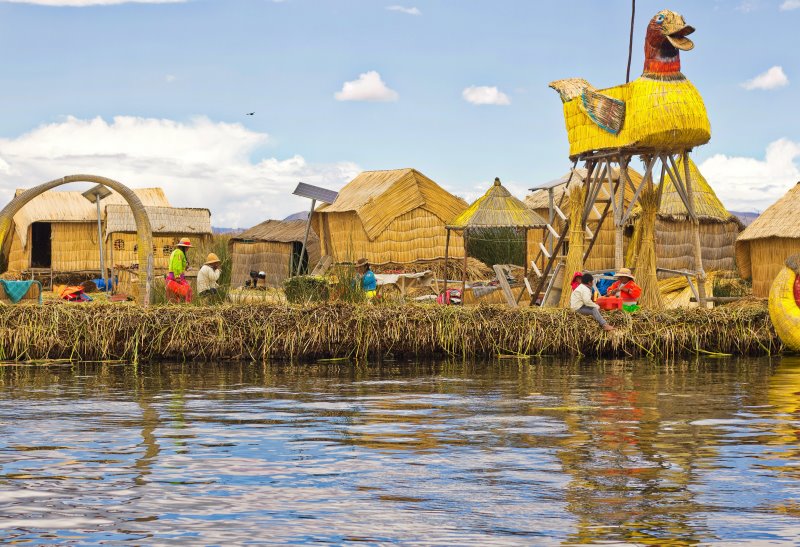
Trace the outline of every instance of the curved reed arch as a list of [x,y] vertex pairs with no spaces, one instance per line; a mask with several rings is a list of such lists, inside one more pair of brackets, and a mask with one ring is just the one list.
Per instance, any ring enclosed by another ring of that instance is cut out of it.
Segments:
[[[47,182],[27,190],[13,199],[0,212],[0,247],[4,242],[11,229],[14,215],[25,205],[34,198],[44,192],[65,184],[76,182],[89,182],[104,185],[114,190],[122,196],[131,208],[135,221],[137,230],[138,256],[140,267],[139,285],[142,304],[146,307],[150,304],[153,275],[153,245],[152,228],[143,204],[134,191],[122,183],[101,176],[80,174],[67,176]],[[142,272],[141,265],[146,265],[146,269]]]

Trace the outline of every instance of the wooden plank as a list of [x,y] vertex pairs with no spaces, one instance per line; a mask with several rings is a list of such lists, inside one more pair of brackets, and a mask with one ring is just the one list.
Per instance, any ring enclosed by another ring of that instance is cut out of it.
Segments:
[[[598,222],[598,234],[600,233],[600,229],[611,207],[611,199],[605,205],[601,217]],[[593,248],[597,238],[591,239],[583,257],[584,263],[588,258]]]
[[[549,298],[550,293],[552,292],[555,281],[560,274],[564,266],[563,262],[559,262],[550,278],[547,288],[543,296],[541,303],[541,307],[545,307],[546,304]],[[538,293],[534,292],[532,297],[534,301]],[[563,292],[563,286],[562,289]]]
[[507,268],[502,265],[494,265],[493,268],[508,305],[514,308],[518,307],[518,305],[507,279],[506,274]]
[[692,217],[688,196],[687,196],[685,187],[675,166],[675,162],[671,155],[668,155],[667,157],[675,170],[674,173],[668,164],[666,171],[676,189],[684,204],[690,217]]
[[[649,164],[646,169],[645,174],[637,188],[635,188],[634,194],[632,199],[627,209],[623,215],[622,220],[623,224],[627,222],[638,199],[641,192],[647,183],[652,170],[652,164]],[[626,174],[626,178],[628,178],[627,173]]]

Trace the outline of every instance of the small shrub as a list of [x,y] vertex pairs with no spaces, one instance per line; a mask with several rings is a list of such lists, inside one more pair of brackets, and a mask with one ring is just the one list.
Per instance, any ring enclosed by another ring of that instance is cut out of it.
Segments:
[[305,275],[303,276],[297,276],[287,279],[284,283],[284,289],[287,300],[291,303],[299,303],[322,302],[329,300],[330,293],[327,279],[315,276]]

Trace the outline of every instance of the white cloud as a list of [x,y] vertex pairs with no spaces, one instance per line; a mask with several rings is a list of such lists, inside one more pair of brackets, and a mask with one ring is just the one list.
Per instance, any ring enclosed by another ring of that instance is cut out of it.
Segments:
[[754,0],[743,0],[736,6],[736,10],[745,13],[749,13],[759,8],[759,2]]
[[415,16],[421,15],[421,11],[416,7],[406,7],[398,5],[387,6],[386,10],[393,11]]
[[336,100],[343,101],[355,101],[388,102],[397,101],[399,97],[398,93],[388,87],[383,81],[380,75],[377,71],[370,71],[365,73],[360,74],[358,79],[344,83],[341,91],[335,93]]
[[269,218],[282,218],[308,207],[309,201],[290,195],[298,181],[302,181],[337,190],[361,170],[354,163],[310,164],[297,154],[286,159],[268,158],[256,161],[250,159],[270,140],[267,134],[254,132],[238,124],[215,122],[200,116],[186,123],[163,119],[117,116],[110,123],[101,118],[83,119],[68,117],[59,122],[41,126],[16,138],[0,139],[0,198],[10,199],[16,187],[29,187],[70,174],[87,173],[109,177],[133,187],[162,186],[174,206],[211,208],[214,226],[248,227]]
[[721,154],[714,155],[706,160],[698,167],[728,209],[743,211],[762,211],[786,193],[796,182],[800,181],[800,143],[785,139],[780,139],[768,145],[764,159],[728,156]]
[[19,3],[59,7],[76,7],[99,6],[116,5],[128,3],[158,4],[169,3],[184,3],[189,0],[0,0],[0,2],[11,3]]
[[171,74],[167,74],[165,77],[165,82],[168,83],[173,83],[178,80],[177,76]]
[[786,0],[780,5],[780,10],[784,11],[788,11],[796,9],[800,9],[800,0]]
[[462,97],[468,102],[477,105],[507,105],[511,104],[510,98],[496,87],[482,86],[472,86],[462,90]]
[[788,85],[789,81],[781,66],[774,66],[752,79],[741,84],[746,90],[770,90],[779,88]]

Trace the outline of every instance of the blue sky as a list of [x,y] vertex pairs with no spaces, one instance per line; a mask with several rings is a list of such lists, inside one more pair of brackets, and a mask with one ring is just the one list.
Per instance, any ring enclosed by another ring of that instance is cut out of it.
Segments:
[[[174,205],[211,207],[215,225],[247,226],[270,217],[282,217],[306,206],[288,195],[299,179],[337,189],[360,170],[414,166],[456,194],[472,199],[498,175],[521,198],[525,189],[558,177],[570,167],[559,97],[546,84],[555,79],[580,75],[599,88],[624,83],[630,11],[629,0],[575,0],[571,2],[448,0],[195,0],[147,3],[112,0],[0,0],[0,46],[6,54],[0,80],[0,192],[7,198],[17,186],[28,186],[78,171],[109,176],[134,186],[163,185]],[[800,19],[800,0],[706,0],[659,2],[638,0],[632,76],[641,73],[644,29],[651,16],[664,7],[680,12],[695,28],[695,50],[682,54],[683,71],[704,95],[712,125],[712,141],[693,156],[730,209],[763,209],[800,178],[800,125],[796,107],[800,62],[795,36]],[[742,85],[772,69],[754,90]],[[77,7],[39,4],[100,4]],[[473,104],[469,98],[503,104]]]

